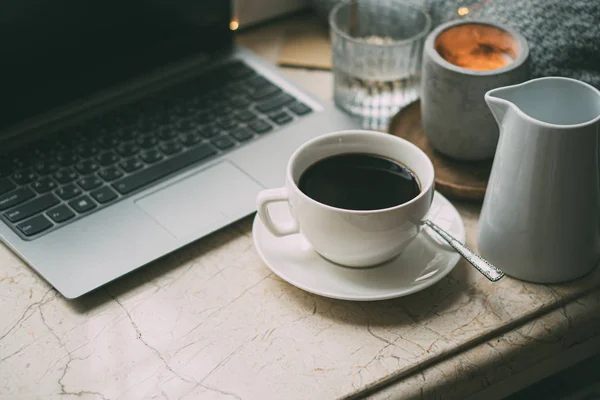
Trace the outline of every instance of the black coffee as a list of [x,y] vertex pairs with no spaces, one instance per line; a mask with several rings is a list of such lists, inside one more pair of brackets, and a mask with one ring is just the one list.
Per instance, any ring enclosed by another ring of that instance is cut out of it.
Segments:
[[373,210],[393,207],[409,201],[417,196],[420,192],[418,181],[412,172],[407,168],[387,158],[363,153],[350,153],[333,156],[319,161],[309,167],[301,176],[299,182],[299,188],[304,194],[321,203],[338,208],[350,210]]

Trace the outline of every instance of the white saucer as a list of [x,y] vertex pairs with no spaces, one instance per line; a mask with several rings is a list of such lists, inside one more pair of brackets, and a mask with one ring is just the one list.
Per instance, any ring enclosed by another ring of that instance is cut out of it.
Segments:
[[[378,266],[367,268],[353,268],[337,265],[323,258],[315,252],[302,235],[298,234],[277,238],[264,227],[257,214],[253,226],[254,243],[259,254],[267,266],[282,279],[303,290],[326,297],[345,300],[364,301],[382,300],[405,296],[424,289],[436,283],[449,273],[460,260],[460,256],[426,227],[399,257]],[[458,212],[446,198],[436,191],[432,205],[427,217],[461,241],[465,241],[465,230],[463,222]],[[286,203],[275,203],[269,206],[273,220],[284,219],[290,215]]]

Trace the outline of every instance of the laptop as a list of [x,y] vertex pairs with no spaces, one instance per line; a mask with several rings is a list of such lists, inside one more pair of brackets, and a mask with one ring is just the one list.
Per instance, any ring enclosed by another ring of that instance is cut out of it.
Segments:
[[286,162],[295,148],[310,138],[331,131],[359,127],[347,116],[330,105],[320,102],[285,79],[275,68],[249,51],[235,45],[230,27],[231,5],[226,1],[199,0],[143,1],[52,1],[14,0],[0,4],[3,58],[1,68],[2,108],[0,115],[0,240],[67,298],[75,298],[254,212],[256,195],[261,189],[283,185]]

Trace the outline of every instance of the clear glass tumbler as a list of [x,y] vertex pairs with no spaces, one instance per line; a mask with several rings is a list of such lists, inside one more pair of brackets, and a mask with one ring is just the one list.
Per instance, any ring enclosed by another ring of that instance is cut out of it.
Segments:
[[364,128],[381,130],[386,128],[391,117],[403,107],[419,98],[422,53],[424,41],[431,28],[431,19],[425,11],[405,0],[349,0],[336,5],[331,11],[329,18],[333,53],[334,99],[337,106],[360,120]]

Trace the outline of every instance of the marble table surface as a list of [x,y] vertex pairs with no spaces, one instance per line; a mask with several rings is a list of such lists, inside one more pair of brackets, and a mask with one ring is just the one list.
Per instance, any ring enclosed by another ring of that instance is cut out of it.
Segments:
[[[376,399],[417,398],[467,398],[485,391],[540,364],[549,363],[572,348],[587,345],[588,352],[600,352],[600,268],[581,280],[561,285],[537,285],[507,278],[493,284],[487,281],[462,260],[447,278],[422,292],[395,300],[367,303],[332,300],[308,294],[280,280],[263,264],[254,248],[251,235],[251,216],[75,301],[67,301],[4,246],[0,246],[0,399],[317,399],[370,397]],[[306,23],[302,17],[243,32],[238,41],[274,62],[287,30]],[[318,97],[330,101],[332,80],[329,72],[285,68],[284,73]],[[475,246],[479,205],[455,202],[466,224],[468,245]]]

